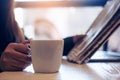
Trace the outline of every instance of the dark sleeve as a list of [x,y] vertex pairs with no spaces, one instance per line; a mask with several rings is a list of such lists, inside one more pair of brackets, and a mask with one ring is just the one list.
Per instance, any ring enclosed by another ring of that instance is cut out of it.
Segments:
[[3,51],[0,50],[0,59],[1,57],[1,56],[3,52]]
[[[0,53],[0,57],[1,59],[2,52],[1,50]],[[2,72],[2,71],[0,67],[0,72]]]
[[64,38],[64,45],[63,56],[66,56],[69,52],[74,46],[73,39],[73,37],[66,37],[68,38]]
[[0,67],[0,73],[3,72]]

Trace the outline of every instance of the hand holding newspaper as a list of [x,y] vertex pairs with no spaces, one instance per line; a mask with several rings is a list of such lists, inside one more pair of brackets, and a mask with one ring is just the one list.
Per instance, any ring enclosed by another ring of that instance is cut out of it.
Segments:
[[68,56],[67,55],[69,61],[74,62],[80,64],[87,63],[90,59],[91,57],[104,42],[107,41],[110,36],[120,25],[120,0],[114,0],[110,1],[106,4],[104,8],[96,19],[87,31],[86,34],[87,36],[80,44],[78,40],[78,42],[74,47],[69,53]]

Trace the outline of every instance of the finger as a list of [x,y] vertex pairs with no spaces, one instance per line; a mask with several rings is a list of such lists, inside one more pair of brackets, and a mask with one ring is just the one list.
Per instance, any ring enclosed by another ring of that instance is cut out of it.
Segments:
[[12,58],[15,62],[15,64],[20,64],[18,65],[14,65],[15,67],[22,68],[20,67],[24,68],[31,64],[31,57],[28,56],[24,54],[22,54],[19,52],[14,52],[15,57],[14,55]]
[[77,35],[75,36],[77,39],[81,39],[87,36],[85,35]]
[[15,55],[14,58],[15,59],[18,61],[27,63],[31,62],[31,57],[28,56],[19,52],[16,52],[15,50],[14,55]]
[[26,40],[21,43],[25,44],[29,44],[30,42],[30,40]]
[[24,69],[31,64],[31,61],[28,61],[31,59],[29,59],[25,61],[23,61],[16,59],[15,61],[14,59],[14,64],[10,65],[12,66],[16,69],[19,70],[23,70]]
[[77,35],[73,37],[73,42],[76,43],[78,41],[83,39],[84,37],[84,35]]
[[28,39],[30,40],[24,40],[26,41],[22,42],[25,46],[26,45],[27,48],[31,50],[30,45],[30,41],[33,39]]
[[16,51],[26,54],[27,54],[31,51],[30,47],[29,49],[27,44],[25,45],[21,43],[19,43],[15,45],[14,48]]
[[30,41],[34,39],[31,38],[27,40],[25,40],[21,43],[26,44],[30,44]]

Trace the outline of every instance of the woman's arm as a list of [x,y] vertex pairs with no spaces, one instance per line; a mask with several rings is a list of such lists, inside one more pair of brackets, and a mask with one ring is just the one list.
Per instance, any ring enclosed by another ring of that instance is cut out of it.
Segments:
[[[0,57],[1,59],[2,52],[0,49]],[[1,66],[0,68],[0,72],[2,72]]]

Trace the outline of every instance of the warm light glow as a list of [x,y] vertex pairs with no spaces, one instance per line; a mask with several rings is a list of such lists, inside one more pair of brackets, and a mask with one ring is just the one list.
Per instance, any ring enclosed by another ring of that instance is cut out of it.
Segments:
[[84,34],[89,27],[103,8],[101,7],[68,7],[70,8],[66,7],[56,7],[52,8],[15,8],[15,16],[17,17],[15,17],[20,27],[24,29],[24,34],[29,38],[33,38],[33,39],[35,38],[34,31],[34,21],[38,19],[38,20],[41,19],[45,19],[51,22],[52,22],[52,23],[56,28],[60,34],[60,35],[62,38],[66,38],[66,37],[75,35],[80,34]]
[[27,2],[32,1],[62,1],[64,0],[16,0],[14,1],[24,2],[22,1],[26,2],[27,1]]
[[22,8],[16,8],[14,9],[15,17],[16,21],[17,21],[20,28],[23,28],[24,22],[23,24],[24,19],[24,15],[23,10]]

